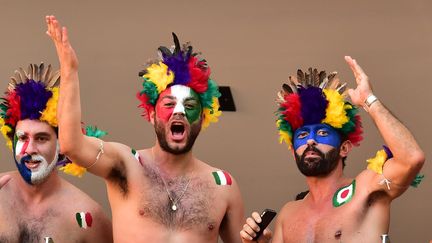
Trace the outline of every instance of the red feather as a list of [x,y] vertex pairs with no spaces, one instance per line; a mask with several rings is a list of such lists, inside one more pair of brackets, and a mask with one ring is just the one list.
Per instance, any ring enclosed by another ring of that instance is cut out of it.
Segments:
[[140,115],[144,117],[149,121],[150,121],[150,115],[153,110],[154,112],[154,107],[148,102],[148,98],[146,94],[145,93],[141,94],[138,91],[137,96],[137,97],[141,102],[141,104],[137,107],[144,108],[144,112]]
[[9,109],[7,110],[7,114],[8,118],[6,121],[6,123],[11,124],[13,128],[20,119],[21,115],[20,106],[20,98],[15,91],[11,91],[13,92],[8,92],[7,95],[6,99],[8,103]]
[[210,68],[206,67],[206,65],[205,61],[198,61],[197,57],[192,56],[189,60],[188,67],[189,65],[190,81],[188,84],[188,86],[198,93],[203,93],[207,90],[208,86],[208,81],[210,74]]
[[281,106],[283,109],[282,115],[283,114],[285,118],[284,119],[289,123],[291,127],[293,132],[297,129],[302,126],[303,122],[303,120],[301,114],[301,107],[300,96],[296,93],[292,94],[288,94],[284,96],[285,102],[282,103]]
[[359,115],[355,115],[357,116],[354,116],[355,122],[355,130],[352,132],[348,134],[348,138],[354,146],[359,146],[363,138],[362,135],[362,125],[361,118]]

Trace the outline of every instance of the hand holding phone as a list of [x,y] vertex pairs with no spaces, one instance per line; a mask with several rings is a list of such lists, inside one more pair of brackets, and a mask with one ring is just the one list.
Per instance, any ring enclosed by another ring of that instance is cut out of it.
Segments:
[[274,210],[270,209],[265,209],[260,216],[261,218],[261,222],[259,223],[257,223],[260,229],[256,234],[256,236],[252,239],[255,241],[261,236],[265,228],[267,228],[267,227],[276,215],[277,214]]

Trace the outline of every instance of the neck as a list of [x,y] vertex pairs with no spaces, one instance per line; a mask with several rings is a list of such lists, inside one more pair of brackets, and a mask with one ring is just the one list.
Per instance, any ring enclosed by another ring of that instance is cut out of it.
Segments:
[[309,189],[309,198],[314,202],[328,201],[329,198],[332,198],[336,190],[346,183],[349,179],[344,177],[343,172],[342,166],[342,162],[340,161],[335,169],[327,175],[322,177],[306,177],[306,181],[308,185]]
[[158,143],[151,149],[153,162],[157,167],[160,171],[162,173],[170,177],[175,177],[182,176],[188,174],[192,172],[196,162],[191,151],[183,154],[178,154],[180,155],[170,153],[165,151],[160,147]]
[[38,204],[55,193],[61,185],[61,180],[58,175],[56,170],[53,170],[46,180],[39,184],[35,185],[31,185],[26,182],[21,178],[21,180],[18,180],[18,185],[20,189],[22,196],[23,200],[29,204]]

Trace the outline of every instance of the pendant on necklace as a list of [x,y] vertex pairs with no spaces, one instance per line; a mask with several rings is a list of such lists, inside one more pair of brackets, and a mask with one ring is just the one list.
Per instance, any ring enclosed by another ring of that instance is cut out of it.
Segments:
[[171,208],[172,208],[173,211],[176,211],[177,209],[177,207],[174,203]]

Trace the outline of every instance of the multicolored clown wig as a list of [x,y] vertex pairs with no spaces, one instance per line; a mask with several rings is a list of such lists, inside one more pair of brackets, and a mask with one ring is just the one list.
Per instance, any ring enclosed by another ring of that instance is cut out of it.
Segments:
[[[1,98],[2,102],[0,105],[0,128],[1,132],[5,138],[7,146],[15,153],[17,138],[15,134],[15,129],[18,121],[26,119],[44,121],[54,128],[58,128],[57,117],[57,108],[59,88],[60,71],[52,71],[51,65],[45,67],[43,63],[39,65],[30,64],[26,72],[22,67],[15,71],[14,77],[12,77],[4,97]],[[31,171],[16,161],[19,171],[27,182],[31,184]],[[57,165],[66,166],[62,170],[69,171],[70,166],[79,170],[85,169],[65,159],[64,160],[56,161]]]
[[293,135],[296,130],[302,126],[322,123],[333,127],[341,136],[342,140],[350,140],[352,144],[358,146],[362,138],[362,133],[361,120],[356,107],[345,100],[346,96],[345,89],[347,83],[340,83],[336,72],[334,72],[327,76],[325,71],[318,72],[316,69],[309,68],[309,74],[300,70],[297,71],[297,78],[289,77],[289,83],[283,85],[283,90],[279,92],[277,102],[279,107],[277,111],[277,126],[280,137],[279,141],[287,144],[290,149],[292,147]]
[[220,97],[217,84],[210,77],[210,69],[207,65],[206,60],[199,58],[197,53],[194,53],[191,45],[188,42],[181,47],[177,37],[173,32],[173,37],[175,45],[172,50],[162,46],[158,48],[160,56],[160,59],[148,65],[144,70],[138,75],[144,79],[142,91],[136,95],[141,102],[139,107],[144,108],[143,116],[150,121],[150,114],[154,109],[159,96],[164,90],[174,85],[183,85],[189,87],[199,95],[201,104],[203,108],[203,118],[202,125],[204,129],[212,122],[217,122],[220,115],[218,97]]

